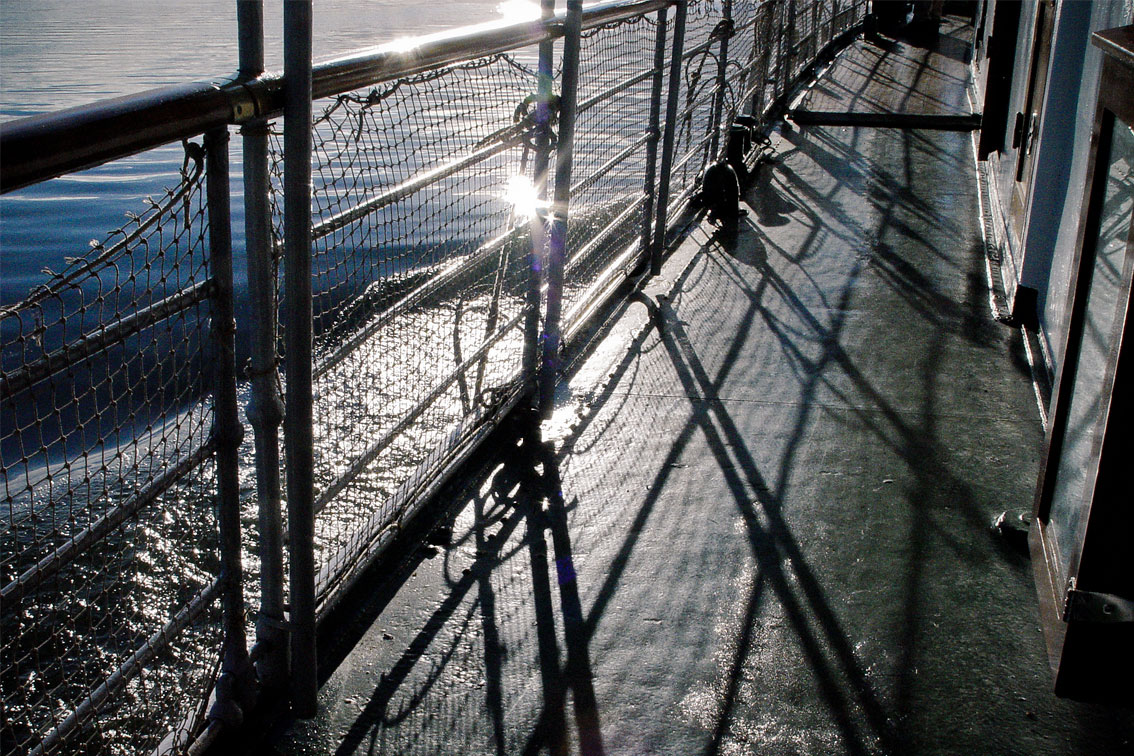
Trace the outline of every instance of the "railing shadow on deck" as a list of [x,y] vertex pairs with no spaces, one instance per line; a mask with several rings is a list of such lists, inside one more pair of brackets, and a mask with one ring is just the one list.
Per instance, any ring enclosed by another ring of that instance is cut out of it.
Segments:
[[[191,307],[202,312],[193,322],[217,372],[213,402],[193,392],[192,401],[202,407],[195,420],[212,411],[217,419],[211,437],[204,422],[195,422],[193,453],[124,505],[114,501],[119,489],[129,489],[131,481],[104,468],[92,475],[86,442],[65,455],[84,462],[66,474],[66,487],[24,472],[22,482],[12,483],[6,503],[28,537],[6,540],[5,547],[21,546],[17,559],[5,552],[5,621],[17,626],[16,600],[38,584],[50,584],[55,572],[79,554],[91,554],[90,543],[105,541],[108,533],[121,530],[123,543],[132,544],[129,526],[140,509],[157,519],[178,508],[164,505],[169,487],[192,472],[206,479],[195,492],[203,510],[214,505],[219,521],[211,513],[186,518],[188,534],[211,539],[203,548],[189,547],[206,561],[198,571],[205,586],[196,596],[178,597],[141,617],[122,618],[108,609],[106,600],[92,600],[84,611],[132,635],[109,653],[100,648],[88,682],[77,682],[62,653],[48,653],[52,681],[44,682],[22,704],[20,729],[0,732],[4,750],[65,748],[84,741],[92,751],[163,752],[183,748],[203,749],[252,709],[261,684],[275,694],[288,677],[296,684],[291,703],[305,711],[314,692],[306,642],[322,613],[331,610],[363,564],[386,544],[385,537],[402,526],[453,460],[470,448],[521,394],[517,375],[531,377],[535,364],[520,348],[499,361],[497,374],[484,373],[494,347],[512,342],[520,322],[533,323],[540,310],[538,281],[523,275],[542,263],[526,264],[525,250],[536,260],[539,242],[523,239],[514,214],[491,188],[505,183],[510,165],[495,157],[510,149],[524,174],[534,171],[527,140],[544,127],[514,112],[511,96],[522,104],[539,77],[511,52],[535,43],[548,43],[547,65],[550,71],[552,41],[566,35],[566,20],[549,19],[543,24],[480,31],[415,47],[412,54],[391,47],[316,66],[311,94],[320,100],[315,123],[303,112],[285,132],[301,126],[319,137],[317,176],[355,163],[356,150],[377,161],[361,173],[382,173],[373,167],[405,145],[381,148],[359,139],[365,130],[398,138],[382,119],[388,113],[394,123],[418,123],[403,112],[436,113],[442,124],[452,120],[452,97],[433,97],[435,85],[443,79],[451,85],[439,91],[476,90],[492,77],[498,80],[490,110],[477,115],[475,98],[457,98],[470,110],[460,122],[476,123],[476,133],[464,133],[460,145],[443,129],[433,136],[452,151],[411,148],[407,176],[379,176],[355,193],[355,182],[339,196],[337,178],[316,181],[316,195],[323,198],[306,231],[320,238],[336,240],[315,246],[314,290],[284,296],[312,308],[316,320],[328,320],[328,301],[335,299],[342,329],[327,327],[328,338],[316,360],[296,358],[283,383],[279,372],[281,356],[287,361],[305,351],[292,345],[298,329],[284,327],[286,348],[277,343],[277,316],[300,309],[279,304],[276,220],[271,211],[284,158],[278,147],[280,133],[268,123],[281,111],[283,80],[277,76],[256,77],[242,69],[242,78],[157,92],[10,125],[4,131],[5,153],[31,155],[18,172],[6,163],[1,190],[5,192],[207,131],[203,142],[186,144],[186,166],[193,155],[204,159],[209,169],[189,182],[206,193],[196,227],[201,243],[192,258],[202,280],[153,304],[131,302],[104,322],[86,323],[87,333],[67,333],[67,345],[41,343],[41,323],[31,301],[4,310],[15,336],[4,344],[15,356],[23,355],[25,342],[44,352],[12,382],[5,362],[6,409],[31,406],[19,393],[38,381],[45,398],[57,390],[55,375],[59,374],[59,394],[71,396],[64,408],[55,407],[25,427],[6,423],[4,434],[13,448],[25,444],[24,435],[35,436],[37,426],[50,427],[56,416],[79,411],[83,389],[72,390],[66,366],[86,362],[93,352],[99,361],[129,346],[132,335]],[[653,198],[654,163],[661,159],[657,174],[668,177],[666,152],[674,158],[673,209],[691,197],[705,165],[722,155],[728,125],[740,111],[749,111],[759,120],[769,117],[765,100],[779,101],[797,88],[817,59],[853,36],[866,6],[861,0],[829,4],[813,2],[801,16],[799,28],[784,4],[760,4],[760,18],[748,11],[756,7],[737,4],[742,16],[718,20],[716,4],[694,2],[689,46],[678,43],[686,4],[659,0],[630,0],[587,9],[575,8],[572,37],[590,44],[596,71],[588,86],[602,84],[603,92],[579,103],[579,113],[597,121],[592,129],[580,129],[580,135],[593,134],[595,146],[578,150],[579,181],[555,181],[565,193],[572,191],[573,224],[595,236],[585,245],[576,237],[567,267],[568,322],[606,291],[607,279],[619,279],[633,267],[625,258],[661,249],[652,239],[668,230],[666,192],[658,190],[658,213],[647,210]],[[228,167],[230,128],[240,124],[246,139],[248,210],[258,243],[249,243],[249,279],[256,281],[255,314],[249,317],[232,269],[233,231]],[[285,415],[297,424],[283,435],[291,446],[284,458],[289,470],[301,467],[300,482],[311,473],[307,452],[319,452],[319,495],[306,489],[303,496],[289,494],[288,505],[307,504],[288,517],[289,532],[285,535],[280,515],[279,394],[282,383],[311,408],[316,393],[321,401],[312,423],[299,420],[306,413],[289,409]],[[506,689],[493,669],[508,659],[493,656],[496,599],[493,588],[473,571],[452,579],[454,609],[474,588],[489,649],[485,654],[489,689]],[[168,679],[143,678],[159,653],[183,654],[187,623],[198,619],[221,639],[211,637],[195,646],[196,694],[189,693],[184,668],[172,663]],[[40,658],[38,641],[29,633],[14,642],[6,638],[2,668],[6,703],[10,692],[33,690],[22,684],[45,670],[22,660]],[[460,546],[505,563],[517,554],[500,550],[485,528],[497,526],[497,498],[482,498],[473,520],[461,537]],[[96,516],[104,506],[109,514],[78,533],[44,528],[34,506],[16,507],[11,490],[33,502],[42,497],[46,510],[58,506]],[[236,391],[247,383],[238,369],[245,355],[236,348],[254,333],[258,344],[250,373],[254,396],[245,417],[256,432],[256,452],[239,446],[246,419],[240,416]],[[582,706],[584,719],[596,716],[586,703],[585,645],[567,643],[567,677],[575,680],[574,701]],[[605,200],[626,190],[621,162],[637,151],[646,153],[635,173],[629,205],[617,215]],[[402,219],[387,217],[392,207],[418,191],[428,199],[438,195],[431,212],[421,211],[426,199],[407,200],[407,215],[422,223],[424,232],[399,235]],[[297,253],[298,266],[281,276],[285,286],[310,278],[312,259],[298,260],[307,255],[307,242],[297,237],[285,246]],[[125,584],[137,577],[157,594],[165,584],[181,588],[177,570],[161,581],[147,578],[144,569],[131,565],[115,571]],[[60,602],[36,599],[36,611],[44,607],[34,630],[56,636]],[[176,417],[184,407],[155,407],[147,393],[122,389],[123,402],[139,399],[160,418]],[[570,552],[552,502],[546,515],[557,557]],[[424,439],[405,431],[435,405],[439,415],[430,421],[437,436]],[[787,25],[792,44],[760,51],[777,19]],[[303,577],[290,585],[288,608],[283,606],[285,571],[281,548],[285,537],[292,548],[285,572]],[[447,299],[450,289],[475,274],[483,306],[464,291]],[[394,350],[374,334],[397,330],[390,325],[396,318],[414,337],[399,337]],[[249,559],[258,546],[262,581],[257,592],[252,569],[242,575],[242,559]],[[682,65],[697,69],[697,98],[682,91]],[[310,181],[298,181],[290,195],[305,216]],[[555,478],[552,461],[545,460],[523,475],[544,481]],[[564,596],[562,574],[560,601],[569,626],[579,597]],[[428,245],[437,258],[465,255],[463,260],[424,260],[409,249]],[[407,465],[394,439],[406,439],[419,458]],[[629,59],[626,70],[609,66],[607,51],[618,50]],[[149,731],[124,734],[129,717],[147,721]],[[307,573],[316,555],[319,561],[317,602]],[[600,120],[600,103],[615,96],[629,101],[629,106],[608,105],[608,114]],[[467,341],[462,352],[462,331],[482,331],[472,352]],[[257,466],[257,494],[239,477]],[[258,612],[255,644],[249,642],[248,612]],[[455,246],[454,239],[463,239],[472,224],[477,227],[477,241]],[[302,375],[322,381],[319,392],[303,389]],[[101,493],[89,494],[92,479],[111,478]],[[124,233],[124,240],[113,249],[128,253],[136,235]],[[124,410],[113,402],[97,411],[118,418]],[[472,217],[503,225],[495,237]],[[570,151],[564,133],[566,117],[561,113],[559,150]],[[133,445],[143,449],[149,442],[149,431],[133,435]],[[663,81],[667,81],[665,130],[660,119]],[[176,203],[158,214],[177,225]],[[146,698],[149,713],[130,712],[138,698]],[[616,152],[611,133],[624,134],[627,146]],[[525,343],[534,353],[536,333],[525,328]],[[244,338],[237,338],[232,323],[239,312]],[[150,349],[169,360],[162,342],[154,341]],[[304,640],[286,654],[287,635]],[[513,308],[504,314],[498,302],[509,295]],[[429,350],[420,342],[423,331],[434,335]],[[93,259],[81,258],[69,263],[85,270]],[[731,38],[734,51],[747,51],[742,58],[726,54]],[[402,381],[397,390],[387,390],[386,379]],[[425,154],[437,159],[433,164],[415,164]],[[576,212],[589,204],[599,206],[601,212]],[[439,217],[456,229],[450,233],[439,227]],[[261,529],[255,532],[248,525],[259,514]],[[100,271],[109,277],[119,271],[107,264]],[[380,253],[406,257],[401,262],[384,259]],[[220,680],[214,656],[224,656]],[[432,318],[434,327],[422,329],[418,321]],[[429,352],[430,366],[413,359]],[[452,191],[425,190],[434,185],[459,189]],[[467,168],[470,173],[458,182],[455,174]],[[583,722],[582,735],[598,728]],[[468,382],[490,391],[468,391]],[[223,535],[218,546],[212,542],[218,528]],[[490,707],[499,713],[503,704],[498,698]],[[534,141],[548,147],[548,133]],[[351,225],[373,215],[364,228]],[[378,356],[393,360],[378,369]],[[34,548],[23,549],[23,540],[34,540]],[[560,88],[570,93],[575,86],[564,82]],[[471,324],[473,310],[484,321]],[[592,253],[601,248],[601,266]],[[215,464],[216,485],[208,479]],[[310,149],[309,138],[295,140]],[[552,376],[553,358],[544,374]],[[58,687],[64,679],[74,690]],[[399,365],[394,352],[405,352]],[[368,467],[382,475],[365,475]],[[309,159],[298,160],[310,170]],[[550,92],[540,93],[550,104]],[[634,116],[626,124],[619,116]],[[422,643],[433,640],[426,631]]]
[[[845,212],[834,191],[867,187],[886,171],[846,144],[838,149],[821,131],[793,141],[793,148],[834,176],[836,189],[821,194],[782,164],[775,166],[769,212],[713,236],[697,264],[685,268],[666,296],[635,295],[621,310],[644,305],[651,314],[568,434],[552,449],[528,427],[503,430],[478,474],[466,481],[441,530],[452,532],[441,552],[421,548],[363,604],[345,601],[359,612],[344,646],[353,647],[406,579],[427,561],[472,548],[472,560],[464,571],[455,557],[448,592],[381,677],[337,747],[340,754],[381,751],[389,729],[410,724],[412,740],[395,740],[403,753],[423,752],[452,741],[454,731],[499,753],[564,752],[575,731],[590,739],[584,753],[603,753],[603,710],[590,682],[591,643],[603,618],[611,618],[647,523],[665,508],[666,486],[695,440],[706,443],[743,525],[743,540],[757,570],[746,594],[724,674],[721,703],[701,750],[708,755],[722,752],[734,718],[743,707],[743,680],[759,615],[770,603],[779,604],[818,686],[820,698],[849,753],[900,752],[909,742],[908,722],[919,652],[926,553],[930,539],[943,539],[962,561],[980,566],[987,556],[956,540],[932,515],[947,498],[974,529],[988,526],[974,507],[970,484],[947,465],[934,400],[941,365],[934,361],[918,366],[925,404],[913,412],[896,406],[843,342],[850,298],[857,279],[870,271],[916,314],[943,332],[985,346],[987,334],[972,331],[983,300],[972,291],[959,303],[918,272],[912,257],[936,254],[923,237],[909,234],[901,215],[912,213],[931,225],[939,213],[904,190],[870,195],[874,218],[868,225]],[[905,655],[894,662],[897,677],[891,696],[883,695],[832,606],[829,589],[800,544],[785,508],[804,437],[822,389],[871,409],[866,429],[910,466],[915,484],[905,497],[920,526],[911,530],[901,587]],[[767,332],[797,369],[797,410],[777,459],[770,467],[719,395],[754,332]],[[784,278],[783,269],[808,263],[820,242],[815,234],[791,251],[776,246],[761,227],[780,217],[835,220],[847,249],[872,252],[849,261],[847,282],[841,290],[825,292],[819,308]],[[645,463],[646,492],[618,501],[606,496],[612,471],[637,460],[635,441],[621,437],[624,427],[650,427],[657,407],[625,390],[624,382],[667,374],[680,385],[683,420],[658,457]],[[681,312],[724,296],[711,286],[730,288],[741,300],[735,335],[705,352]],[[584,552],[610,554],[604,564],[579,579],[574,570],[571,522],[578,523],[592,507],[621,507],[619,527],[585,535]],[[483,683],[453,702],[453,682],[442,677],[467,673],[461,662],[482,657]],[[507,592],[530,580],[531,613],[517,616]],[[536,698],[517,715],[514,702],[534,690]],[[956,271],[971,283],[974,272],[960,265]],[[561,628],[566,642],[566,660],[557,640]],[[969,248],[959,261],[980,260]],[[921,138],[910,133],[901,138],[912,146]],[[557,566],[558,602],[550,565]],[[530,618],[535,639],[523,634]],[[601,460],[585,454],[602,448]],[[323,670],[336,664],[325,655]],[[481,730],[469,722],[484,717]]]

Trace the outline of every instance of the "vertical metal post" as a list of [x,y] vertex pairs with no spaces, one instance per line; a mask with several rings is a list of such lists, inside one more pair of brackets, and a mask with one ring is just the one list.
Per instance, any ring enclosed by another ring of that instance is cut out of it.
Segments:
[[810,36],[810,44],[809,55],[806,57],[809,62],[815,59],[817,55],[820,36],[821,8],[822,3],[817,0],[812,0],[812,20]]
[[662,153],[659,171],[659,180],[655,222],[651,253],[651,272],[655,275],[660,273],[665,241],[668,217],[668,206],[671,176],[677,124],[677,115],[681,86],[681,76],[687,8],[687,0],[678,0],[675,13],[665,121],[662,139]]
[[644,185],[645,201],[642,215],[641,252],[642,260],[651,257],[652,245],[652,227],[654,216],[658,145],[661,138],[660,118],[661,114],[661,100],[664,76],[666,41],[667,7],[657,12],[657,28],[655,38],[655,48],[649,119],[649,138],[646,145],[646,169]]
[[[530,219],[531,248],[528,259],[528,288],[525,305],[527,309],[524,331],[524,348],[522,360],[522,368],[525,378],[537,375],[539,360],[539,328],[541,292],[547,237],[544,213],[538,209]],[[550,161],[551,137],[551,107],[553,95],[554,40],[545,40],[538,45],[537,100],[535,114],[535,152],[533,160],[533,172],[535,189],[539,200],[546,201],[548,192],[548,168]],[[541,0],[541,19],[546,24],[555,14],[555,0]]]
[[567,227],[573,157],[574,123],[576,114],[581,36],[581,0],[567,0],[565,22],[559,122],[559,136],[556,149],[556,166],[551,228],[546,269],[547,293],[544,328],[542,339],[543,355],[539,379],[539,407],[541,417],[548,417],[552,411],[554,390],[560,365],[561,317],[567,244]]
[[239,58],[238,73],[241,78],[254,78],[264,71],[263,20],[263,0],[237,0],[238,52]]
[[762,122],[763,111],[765,106],[766,89],[769,82],[769,73],[771,57],[771,30],[773,26],[774,14],[774,0],[772,2],[763,4],[759,8],[759,20],[754,25],[754,45],[760,57],[757,81],[758,85],[752,97],[750,107],[750,114]]
[[759,56],[760,63],[753,62],[754,67],[753,80],[754,84],[748,104],[748,115],[758,117],[760,110],[760,98],[766,85],[766,52],[761,43],[761,29],[764,25],[764,20],[766,16],[767,3],[758,6],[756,19],[753,25],[753,57]]
[[784,0],[774,0],[770,7],[771,17],[770,25],[775,31],[774,48],[774,70],[769,73],[769,77],[772,81],[771,103],[775,103],[779,99],[780,87],[780,74],[783,64],[784,42],[783,8]]
[[732,0],[724,0],[723,9],[723,21],[726,25],[721,38],[712,115],[710,123],[712,130],[707,163],[712,163],[720,157],[720,136],[727,126],[723,123],[724,117],[724,104],[727,85],[727,69],[729,46],[729,42],[732,32]]
[[209,261],[212,282],[211,317],[212,360],[214,372],[212,433],[216,448],[217,505],[221,568],[223,625],[224,629],[222,675],[217,684],[217,707],[210,715],[226,719],[235,706],[242,709],[254,703],[256,691],[248,656],[245,629],[241,543],[238,456],[243,430],[238,414],[235,357],[235,325],[229,184],[228,127],[218,127],[207,132],[204,139],[206,155],[206,195],[209,219]]
[[787,0],[784,13],[788,16],[785,20],[786,28],[786,43],[781,62],[784,74],[781,84],[781,94],[786,94],[794,75],[793,67],[797,41],[796,36],[795,12],[796,0]]
[[317,708],[315,609],[312,370],[311,199],[312,109],[311,88],[312,0],[284,0],[284,137],[285,351],[286,394],[284,419],[290,567],[291,701],[294,715],[306,718],[315,715]]
[[[263,687],[276,692],[283,687],[288,674],[284,608],[279,427],[284,416],[277,378],[277,296],[269,188],[268,143],[269,130],[267,120],[260,118],[242,125],[246,252],[251,306],[249,327],[252,350],[249,372],[252,393],[246,411],[254,433],[258,507],[259,511],[260,599],[255,639],[259,649],[257,671]],[[253,79],[263,73],[263,0],[238,0],[239,74],[242,79]]]

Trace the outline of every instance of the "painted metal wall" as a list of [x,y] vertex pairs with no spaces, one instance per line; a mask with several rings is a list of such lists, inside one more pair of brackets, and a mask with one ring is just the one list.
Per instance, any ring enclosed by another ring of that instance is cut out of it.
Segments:
[[[1003,148],[989,155],[987,166],[998,244],[1001,253],[1004,290],[1016,316],[1025,320],[1036,317],[1045,365],[1052,376],[1062,355],[1071,264],[1078,229],[1101,64],[1101,52],[1090,44],[1091,32],[1134,23],[1134,0],[1057,0],[1050,54],[1033,161],[1029,169],[1032,179],[1026,214],[1017,234],[1009,220],[1009,206],[1016,181],[1018,149],[1013,147],[1012,131],[1015,114],[1025,109],[1039,0],[1023,0],[1019,19],[1009,98],[1009,116]],[[995,53],[999,42],[993,42],[996,5],[1010,0],[985,0],[984,7],[986,23],[980,40],[974,80],[981,101],[988,87],[989,62],[983,51]],[[1035,291],[1034,307],[1028,296]]]
[[1077,237],[1102,59],[1099,49],[1090,44],[1089,37],[1095,31],[1134,23],[1134,0],[1110,0],[1089,3],[1082,0],[1064,0],[1060,3],[1052,59],[1052,71],[1044,108],[1036,170],[1039,176],[1031,202],[1020,283],[1037,290],[1041,332],[1047,352],[1048,367],[1052,372],[1062,357],[1072,260]]

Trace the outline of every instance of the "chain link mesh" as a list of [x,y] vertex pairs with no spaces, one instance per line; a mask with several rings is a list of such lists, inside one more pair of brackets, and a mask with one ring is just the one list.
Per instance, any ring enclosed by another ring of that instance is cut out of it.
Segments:
[[3,598],[0,656],[4,753],[25,753],[50,744],[58,727],[69,753],[145,753],[192,716],[208,695],[220,640],[211,595],[217,569],[211,493],[215,487],[209,440],[212,417],[208,401],[209,274],[206,263],[207,214],[203,194],[203,149],[189,143],[179,183],[59,272],[45,270],[23,299],[1,310],[3,427],[0,439],[4,491],[0,570]]

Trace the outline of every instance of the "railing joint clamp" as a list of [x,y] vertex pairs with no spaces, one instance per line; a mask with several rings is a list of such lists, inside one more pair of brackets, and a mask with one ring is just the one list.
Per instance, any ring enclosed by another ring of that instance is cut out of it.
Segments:
[[257,618],[257,625],[262,624],[269,628],[276,629],[286,632],[290,632],[293,626],[289,619],[282,616],[274,616],[260,613]]

